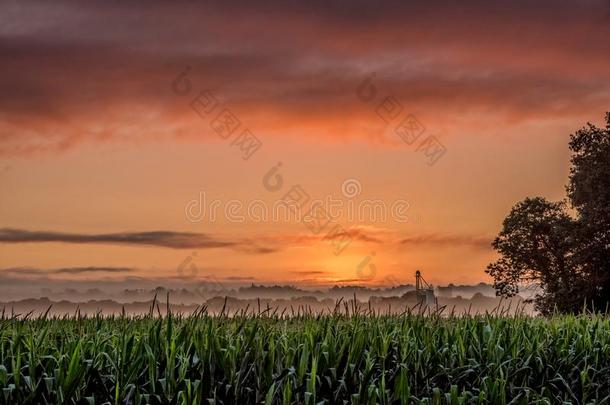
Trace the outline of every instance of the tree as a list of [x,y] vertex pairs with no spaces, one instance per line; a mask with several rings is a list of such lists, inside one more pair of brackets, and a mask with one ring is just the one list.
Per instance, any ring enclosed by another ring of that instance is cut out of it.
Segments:
[[567,192],[572,205],[578,214],[578,224],[576,236],[578,240],[579,250],[577,259],[589,276],[591,291],[587,299],[598,308],[604,309],[610,301],[610,113],[606,113],[606,128],[602,129],[589,124],[587,128],[583,128],[571,136],[570,147],[573,153],[571,160],[572,164]]
[[497,294],[510,297],[518,293],[520,284],[534,282],[540,285],[541,291],[533,300],[537,309],[544,314],[555,312],[580,312],[585,304],[592,309],[605,309],[610,301],[610,113],[606,113],[607,126],[603,130],[590,124],[571,136],[570,147],[572,153],[570,178],[567,188],[569,202],[576,216],[569,215],[566,202],[550,202],[541,197],[527,198],[515,205],[503,223],[503,228],[491,245],[500,254],[500,258],[488,266],[486,272],[493,277]]
[[578,270],[578,264],[574,261],[576,249],[575,239],[571,236],[576,223],[566,212],[564,203],[550,202],[540,197],[526,199],[515,205],[503,223],[503,228],[492,244],[493,248],[499,252],[501,256],[499,260],[489,265],[487,271],[494,279],[494,286],[499,295],[512,296],[519,292],[519,283],[538,282],[543,292],[535,297],[536,308],[545,314],[555,308],[563,312],[568,312],[581,305],[580,300],[573,292],[574,288],[582,288],[584,281],[582,275]]

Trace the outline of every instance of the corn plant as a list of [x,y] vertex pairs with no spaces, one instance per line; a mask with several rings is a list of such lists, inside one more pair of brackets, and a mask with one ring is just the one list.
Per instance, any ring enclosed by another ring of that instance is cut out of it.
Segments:
[[1,315],[0,320],[0,404],[30,403],[35,404],[270,404],[404,404],[417,403],[440,404],[491,403],[497,404],[556,403],[610,403],[610,320],[602,315],[558,316],[547,318],[496,315],[450,316],[410,314],[392,315],[349,313],[313,314],[303,310],[289,316],[269,313],[210,316],[203,312],[187,315],[155,316],[152,312],[146,316],[42,316],[35,318]]

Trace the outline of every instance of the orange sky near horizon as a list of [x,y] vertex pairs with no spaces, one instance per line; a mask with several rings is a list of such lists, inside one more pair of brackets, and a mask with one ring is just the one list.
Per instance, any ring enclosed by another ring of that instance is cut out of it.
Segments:
[[[154,2],[145,8],[134,2],[28,2],[3,2],[0,11],[0,278],[99,279],[183,277],[185,259],[198,267],[194,280],[211,277],[229,282],[327,286],[337,284],[382,285],[413,282],[414,271],[419,268],[433,284],[489,282],[484,269],[495,256],[489,245],[512,205],[530,195],[562,200],[569,171],[568,136],[588,122],[600,125],[610,105],[610,6],[604,1],[566,2],[551,9],[544,4],[515,3],[511,6],[474,2],[459,6],[446,2],[419,5],[395,2],[374,5],[362,2],[296,3],[262,2],[256,7],[248,3]],[[297,184],[313,199],[333,198],[342,210],[318,232],[296,220],[262,220],[247,207],[270,208]],[[383,205],[387,218],[350,218],[349,208],[373,202]],[[204,193],[207,202],[218,201],[217,215],[194,218],[188,207]],[[227,108],[240,125],[229,135],[218,126]],[[268,172],[280,162],[281,187],[270,191]],[[246,129],[260,142],[259,148],[243,149]],[[400,123],[412,114],[420,126],[396,132]],[[439,141],[444,153],[425,148],[425,140]],[[397,201],[406,203],[399,219],[390,210]]]

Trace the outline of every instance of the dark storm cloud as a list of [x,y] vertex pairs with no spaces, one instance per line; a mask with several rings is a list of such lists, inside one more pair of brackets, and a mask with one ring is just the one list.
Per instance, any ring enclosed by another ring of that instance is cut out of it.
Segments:
[[154,246],[175,249],[196,249],[229,248],[249,253],[258,254],[273,253],[274,249],[258,246],[253,242],[246,240],[233,241],[217,239],[205,234],[195,233],[162,231],[146,232],[133,232],[102,234],[86,234],[40,231],[30,231],[18,229],[6,229],[0,229],[0,243],[35,243],[54,242],[78,244],[108,244]]

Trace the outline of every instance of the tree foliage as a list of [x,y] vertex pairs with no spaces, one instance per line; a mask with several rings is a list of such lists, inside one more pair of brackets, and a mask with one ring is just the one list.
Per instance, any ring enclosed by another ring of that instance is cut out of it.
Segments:
[[599,128],[591,124],[571,135],[570,148],[572,152],[570,178],[567,186],[568,202],[550,202],[541,197],[527,198],[515,205],[504,221],[502,229],[491,245],[500,254],[500,258],[488,266],[487,271],[494,279],[494,284],[498,295],[513,296],[519,292],[519,286],[525,283],[537,283],[542,289],[533,299],[539,311],[546,314],[556,311],[563,312],[579,312],[585,304],[591,309],[606,309],[610,302],[610,113],[606,113],[606,128]]

